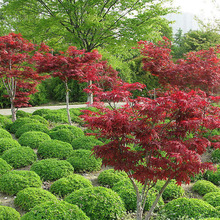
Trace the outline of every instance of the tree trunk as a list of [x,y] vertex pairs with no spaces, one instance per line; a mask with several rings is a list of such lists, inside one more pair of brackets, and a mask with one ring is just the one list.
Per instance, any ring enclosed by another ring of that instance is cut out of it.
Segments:
[[159,199],[167,186],[171,180],[172,179],[168,179],[161,189],[156,198],[147,215],[145,218],[145,220],[150,220],[150,218],[159,200]]
[[10,102],[11,100],[11,108],[12,118],[12,122],[16,121],[16,112],[13,100],[11,98]]
[[66,107],[68,119],[69,125],[72,125],[70,114],[69,109],[69,90],[67,82],[63,82],[65,83],[66,93]]
[[140,200],[142,200],[140,196],[138,197],[137,198],[137,210],[136,214],[137,212],[136,219],[137,220],[142,220],[143,218],[143,211],[144,207],[142,207],[142,201]]
[[[88,107],[92,105],[93,103],[93,94],[91,93],[89,93],[87,99],[87,104],[88,102],[87,107]],[[92,81],[91,80],[88,82],[88,86],[92,85]]]

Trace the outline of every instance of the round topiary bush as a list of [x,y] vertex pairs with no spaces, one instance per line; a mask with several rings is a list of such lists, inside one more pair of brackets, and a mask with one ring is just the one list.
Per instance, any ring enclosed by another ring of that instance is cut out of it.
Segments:
[[10,133],[9,132],[2,128],[0,128],[0,138],[11,138],[12,140],[12,137]]
[[56,110],[51,110],[48,114],[43,116],[45,119],[51,122],[60,123],[68,123],[68,121],[67,114],[64,112],[60,112]]
[[28,187],[41,187],[42,183],[39,176],[34,172],[30,171],[20,170],[12,170],[14,171],[10,171],[4,174],[0,177],[0,191],[4,193],[6,193],[10,195],[13,195],[17,193],[21,190]]
[[7,129],[8,130],[10,131],[8,132],[14,133],[12,134],[16,133],[17,130],[25,124],[30,123],[39,123],[39,121],[32,119],[28,118],[30,117],[27,117],[23,118],[19,118],[10,125]]
[[81,136],[83,137],[79,137],[75,139],[71,142],[73,149],[77,150],[78,149],[92,150],[93,147],[97,145],[103,145],[103,143],[97,139],[96,138],[95,136]]
[[4,128],[2,129],[7,129],[12,123],[12,121],[8,118],[6,116],[0,115],[0,127]]
[[18,147],[22,147],[21,146],[18,142],[18,141],[11,138],[0,138],[0,154],[1,156],[3,152],[12,148]]
[[51,140],[50,136],[47,134],[43,132],[39,131],[28,131],[30,132],[26,132],[22,134],[18,140],[19,143],[23,146],[28,146],[32,148],[33,149],[37,149],[42,142]]
[[101,169],[102,164],[102,160],[100,159],[96,159],[94,155],[91,155],[91,151],[87,150],[80,149],[78,150],[74,150],[70,157],[66,160],[75,168],[73,169],[77,172],[82,172],[89,171],[87,172],[97,171]]
[[54,139],[69,143],[70,144],[75,137],[74,136],[72,132],[68,129],[59,129],[61,130],[54,131],[50,131],[50,133],[49,133],[51,138]]
[[[137,203],[137,199],[135,190],[131,181],[127,178],[120,181],[113,186],[112,189],[114,191],[121,197],[125,204],[126,210],[129,211],[135,211],[136,209]],[[158,191],[152,188],[149,192],[149,194],[148,194],[145,206],[145,211],[149,210],[156,198]],[[163,200],[164,199],[160,198],[158,203],[156,209],[160,206],[164,204]],[[136,183],[140,192],[142,189],[142,184],[141,184],[137,182]]]
[[168,203],[164,206],[160,212],[161,215],[162,213],[163,219],[182,219],[182,218],[187,216],[187,219],[202,219],[208,217],[217,217],[219,216],[219,212],[212,206],[206,202],[200,199],[190,198],[180,198],[173,200]]
[[20,216],[21,217],[19,212],[18,212],[13,208],[6,206],[1,206],[0,204],[0,219],[3,220],[20,220]]
[[[170,182],[165,189],[162,195],[162,198],[165,200],[171,200],[176,199],[182,196],[183,196],[185,191],[184,191],[183,187],[179,186],[175,183],[175,180],[174,182]],[[165,181],[158,181],[155,187],[159,192],[165,183]]]
[[92,185],[91,181],[80,175],[76,174],[66,177],[62,178],[56,181],[51,185],[50,192],[61,197],[63,197],[73,192],[82,188],[91,187],[92,187]]
[[122,180],[129,177],[127,175],[125,172],[121,171],[116,171],[113,169],[107,169],[109,170],[105,170],[100,173],[98,177],[98,183],[102,185],[103,186],[108,186],[112,188],[115,184]]
[[51,111],[50,109],[37,109],[39,110],[35,110],[32,114],[33,115],[38,115],[43,117],[44,119],[44,116],[49,114]]
[[217,165],[217,171],[214,171],[216,172],[210,170],[206,171],[205,175],[204,173],[204,178],[209,181],[213,183],[214,183],[214,184],[219,186],[220,184],[220,165]]
[[29,118],[39,121],[41,123],[47,125],[45,126],[49,126],[49,123],[46,119],[39,115],[33,115]]
[[84,212],[75,205],[70,204],[66,202],[57,200],[56,202],[46,202],[38,205],[31,209],[31,211],[22,216],[21,220],[40,220],[44,219],[49,220],[89,220],[89,219]]
[[0,176],[6,173],[11,170],[12,170],[12,166],[9,165],[6,161],[1,158],[0,159]]
[[20,110],[19,109],[16,113],[16,117],[17,119],[20,118],[29,117],[33,114]]
[[26,132],[33,131],[40,131],[48,134],[49,132],[49,130],[46,125],[42,124],[38,122],[36,123],[29,123],[25,124],[18,129],[15,134],[16,137],[18,138],[23,134]]
[[208,203],[214,207],[220,206],[220,192],[212,192],[205,194],[204,198],[203,196],[204,201],[208,202]]
[[4,152],[2,156],[2,160],[3,159],[14,168],[19,168],[24,167],[31,164],[38,159],[35,153],[31,148],[27,147],[15,147],[17,148],[13,148],[5,151]]
[[213,151],[211,155],[212,162],[215,163],[220,163],[220,149],[217,149]]
[[29,187],[30,188],[26,188],[18,192],[14,201],[14,204],[18,207],[25,211],[28,211],[35,206],[40,204],[44,202],[52,201],[53,202],[57,201],[57,198],[51,193],[41,188],[37,188]]
[[56,180],[69,175],[73,174],[74,170],[74,169],[70,163],[68,161],[55,159],[51,158],[53,159],[46,159],[35,162],[31,167],[30,170],[35,172],[44,180]]
[[40,157],[44,159],[49,158],[54,158],[65,159],[69,156],[70,156],[73,151],[71,144],[69,144],[69,143],[57,140],[49,140],[41,143],[40,144],[38,148],[38,152],[37,153]]
[[94,187],[90,188],[86,188],[78,190],[68,195],[65,199],[65,201],[70,202],[68,203],[74,204],[81,208],[91,220],[108,220],[119,219],[124,214],[125,210],[124,204],[119,195],[110,189],[109,189],[102,187]]
[[200,180],[198,181],[194,184],[192,188],[194,192],[197,192],[198,194],[203,196],[204,195],[207,193],[212,192],[219,192],[220,190],[217,186],[212,183],[212,182],[204,180]]
[[64,129],[69,129],[72,133],[74,136],[74,138],[76,138],[84,136],[84,132],[78,127],[71,125],[67,125],[61,124],[63,125],[59,125],[55,127],[52,129],[50,130],[54,132],[55,131],[61,130]]

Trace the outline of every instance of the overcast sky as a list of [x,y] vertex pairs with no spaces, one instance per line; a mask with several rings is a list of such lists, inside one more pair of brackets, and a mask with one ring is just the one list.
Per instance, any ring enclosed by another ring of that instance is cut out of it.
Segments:
[[[220,8],[217,8],[215,4],[211,1],[213,0],[174,0],[173,3],[174,6],[180,6],[181,8],[180,10],[184,12],[187,12],[192,13],[200,17],[200,18],[213,19],[214,16],[220,19]],[[215,0],[219,6],[220,6],[220,0]]]

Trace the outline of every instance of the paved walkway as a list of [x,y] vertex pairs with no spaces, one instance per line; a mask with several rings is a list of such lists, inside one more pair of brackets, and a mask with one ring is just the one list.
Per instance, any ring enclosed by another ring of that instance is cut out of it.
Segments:
[[[42,109],[49,109],[54,110],[59,109],[66,108],[66,105],[59,105],[57,106],[46,106],[30,107],[20,108],[17,110],[21,110],[29,113],[33,113],[35,110]],[[11,115],[11,109],[0,109],[0,114],[3,115]],[[86,107],[86,104],[82,104],[78,105],[69,105],[69,108],[79,108]]]

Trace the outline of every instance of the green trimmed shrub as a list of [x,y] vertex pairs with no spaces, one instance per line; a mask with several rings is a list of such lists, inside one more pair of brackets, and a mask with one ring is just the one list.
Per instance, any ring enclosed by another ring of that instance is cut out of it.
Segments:
[[56,111],[58,110],[52,110],[48,113],[50,114],[48,114],[43,117],[47,120],[51,122],[60,123],[68,123],[68,120],[67,113]]
[[217,217],[219,216],[219,212],[212,206],[206,202],[200,199],[190,198],[180,198],[173,200],[168,203],[164,206],[160,212],[163,216],[163,219],[181,219],[181,217],[187,216],[187,219],[202,219],[208,217]]
[[4,159],[0,158],[0,176],[6,173],[11,170],[12,170],[12,166],[9,165]]
[[10,133],[6,130],[2,128],[0,128],[0,138],[11,138],[12,140],[12,137]]
[[56,180],[69,175],[73,174],[74,170],[74,169],[71,164],[67,161],[63,160],[60,160],[52,158],[53,159],[46,159],[35,162],[31,167],[30,170],[35,172],[44,180]]
[[51,112],[53,110],[47,109],[37,109],[39,110],[35,110],[32,114],[33,115],[38,115],[43,117],[43,118]]
[[40,122],[34,119],[30,119],[29,117],[24,117],[26,118],[19,118],[15,121],[9,126],[8,125],[7,130],[12,133],[15,134],[17,130],[25,124],[32,123],[38,123]]
[[89,171],[87,172],[97,171],[101,169],[102,164],[102,160],[100,159],[96,159],[94,155],[91,155],[91,151],[87,150],[80,149],[78,150],[73,150],[73,152],[69,158],[67,160],[73,167],[76,172],[82,172]]
[[205,174],[204,173],[204,178],[209,181],[213,183],[214,183],[214,184],[219,186],[220,184],[220,165],[217,165],[217,171],[213,172],[215,171],[207,170]]
[[75,138],[73,133],[68,129],[59,129],[61,130],[54,131],[50,131],[50,133],[49,134],[52,139],[54,139],[69,143],[70,144],[74,138]]
[[111,188],[117,183],[123,179],[128,178],[127,174],[125,172],[121,171],[116,171],[113,169],[107,169],[109,170],[105,170],[100,173],[98,177],[98,183],[102,185],[103,186],[109,186]]
[[14,168],[19,168],[24,167],[31,164],[38,159],[35,153],[31,148],[27,147],[15,147],[17,148],[13,148],[5,151],[4,152],[2,156],[2,160],[3,159]]
[[1,206],[0,204],[0,219],[3,220],[20,220],[21,217],[19,212],[18,212],[13,208],[6,206]]
[[205,194],[204,198],[203,196],[204,201],[208,202],[208,203],[214,207],[220,206],[220,192],[212,192]]
[[36,123],[29,123],[25,124],[18,129],[15,134],[16,137],[18,138],[23,134],[26,132],[33,131],[40,131],[48,134],[49,132],[49,131],[46,125],[44,124],[42,124],[38,122]]
[[[69,110],[72,115],[74,115],[78,116],[82,115],[82,113],[79,108],[70,108]],[[66,110],[66,109],[65,108],[65,110]]]
[[12,123],[11,119],[7,118],[6,116],[0,115],[0,127],[5,128],[3,129],[7,129],[7,127],[9,127]]
[[91,181],[80,175],[76,174],[66,177],[62,178],[56,181],[51,185],[50,192],[61,197],[64,197],[69,194],[73,192],[82,188],[91,187],[92,187],[92,185]]
[[65,159],[69,156],[70,156],[73,151],[71,144],[69,144],[69,143],[57,140],[50,140],[40,143],[40,144],[38,148],[37,154],[42,158],[44,159],[49,158],[54,158]]
[[29,131],[24,133],[19,137],[18,142],[23,146],[28,146],[32,148],[33,149],[37,149],[42,142],[51,140],[50,136],[47,134],[43,132],[39,131]]
[[79,137],[75,139],[71,142],[73,149],[77,150],[78,149],[92,150],[93,147],[97,145],[103,145],[103,143],[97,139],[96,138],[95,136],[81,136],[83,137]]
[[[179,186],[175,183],[175,180],[174,182],[170,182],[165,189],[162,195],[162,198],[165,200],[171,200],[176,199],[182,196],[183,196],[185,191],[184,191],[183,187]],[[159,192],[163,186],[164,185],[166,181],[158,181],[155,187]]]
[[1,156],[3,152],[10,149],[17,147],[21,147],[21,146],[18,142],[17,140],[10,138],[0,138],[0,154]]
[[22,170],[12,170],[7,173],[3,174],[0,178],[0,192],[6,193],[10,195],[13,195],[17,193],[21,190],[28,187],[41,187],[42,183],[39,176],[34,172],[30,171]]
[[40,204],[44,202],[53,201],[53,202],[57,201],[57,198],[51,193],[41,188],[37,188],[29,187],[30,188],[26,188],[18,192],[14,201],[14,204],[18,207],[25,211],[28,211],[35,206]]
[[25,112],[26,111],[18,110],[16,113],[16,117],[17,119],[20,118],[29,117],[33,114],[29,113]]
[[[112,189],[114,191],[120,196],[125,204],[125,207],[127,211],[135,211],[136,209],[137,199],[135,190],[131,181],[127,178],[120,181],[113,186]],[[145,211],[149,210],[156,198],[158,191],[152,188],[149,192],[146,202],[145,208],[144,209]],[[164,205],[163,199],[161,198],[160,198],[156,208],[157,210],[159,206]],[[139,189],[139,191],[141,191],[143,186],[140,183],[136,182],[137,185]]]
[[124,204],[120,197],[119,198],[118,194],[111,190],[103,187],[91,187],[87,188],[86,188],[78,190],[68,195],[65,199],[65,201],[76,205],[82,209],[91,220],[108,220],[119,219],[124,214],[125,210]]
[[71,125],[61,124],[63,125],[59,125],[55,127],[52,129],[50,130],[54,132],[55,131],[57,131],[63,129],[69,129],[73,134],[75,139],[76,138],[84,136],[84,133],[81,128]]
[[21,220],[43,220],[41,219],[50,220],[89,220],[89,219],[84,212],[75,205],[70,204],[66,202],[57,200],[56,202],[46,202],[38,205],[31,209],[31,211],[22,216]]
[[32,115],[31,118],[32,119],[39,121],[39,122],[48,126],[49,126],[49,123],[46,119],[39,115]]
[[192,188],[194,192],[197,192],[198,194],[203,196],[204,195],[207,193],[212,192],[219,192],[220,190],[217,186],[212,183],[212,182],[204,180],[200,180],[198,181],[194,184]]
[[215,163],[220,163],[220,149],[217,149],[213,151],[211,155],[212,162]]

